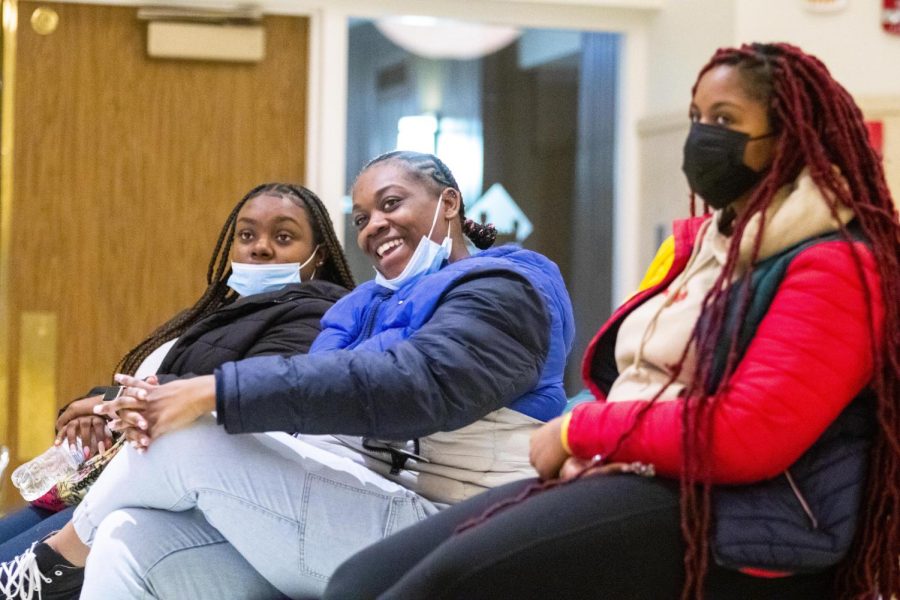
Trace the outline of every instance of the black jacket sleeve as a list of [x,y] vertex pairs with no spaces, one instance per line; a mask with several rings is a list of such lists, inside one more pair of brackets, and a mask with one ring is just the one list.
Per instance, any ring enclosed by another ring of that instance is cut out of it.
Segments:
[[222,365],[216,372],[218,420],[231,432],[289,431],[316,434],[332,433],[373,436],[385,439],[408,439],[460,428],[509,403],[531,389],[539,379],[549,347],[550,319],[542,297],[526,279],[508,271],[482,272],[461,280],[445,294],[431,319],[413,335],[384,352],[343,350],[305,356],[256,358]]

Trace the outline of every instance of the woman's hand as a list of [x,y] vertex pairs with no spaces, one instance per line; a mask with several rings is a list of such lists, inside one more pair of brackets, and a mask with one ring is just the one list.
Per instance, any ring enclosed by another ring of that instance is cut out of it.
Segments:
[[73,401],[67,406],[58,418],[56,424],[57,434],[54,444],[59,445],[66,442],[73,450],[76,446],[77,438],[81,439],[85,459],[103,452],[112,445],[112,436],[104,419],[94,415],[93,410],[95,406],[102,403],[102,396],[98,395]]
[[123,386],[122,391],[116,399],[101,404],[94,408],[94,412],[110,419],[110,429],[121,432],[128,428],[146,429],[148,425],[142,413],[146,410],[147,406],[146,396],[159,386],[158,381],[155,376],[149,376],[144,381],[133,377],[116,374],[115,380]]
[[617,473],[626,473],[633,472],[630,464],[618,462],[612,463],[600,463],[600,456],[588,459],[571,456],[565,462],[559,472],[559,478],[565,481],[572,479],[578,476],[584,476],[605,475]]
[[93,415],[76,417],[70,420],[58,433],[54,443],[56,446],[67,443],[73,451],[76,447],[77,438],[81,439],[85,460],[99,453],[103,453],[107,449],[112,446],[112,434],[105,419]]
[[75,418],[85,416],[91,416],[94,414],[93,410],[94,406],[102,403],[103,395],[96,395],[75,400],[68,404],[59,416],[56,423],[56,430],[61,431],[65,425]]
[[127,386],[125,393],[117,400],[106,404],[119,403],[119,407],[109,407],[119,412],[116,426],[139,450],[148,448],[152,441],[167,433],[188,426],[201,416],[215,410],[215,380],[212,375],[174,381],[161,386],[154,386],[127,376],[116,376],[120,384]]
[[558,476],[562,467],[569,455],[562,443],[561,432],[563,417],[557,417],[542,426],[531,434],[529,458],[530,462],[537,472],[542,480],[552,479]]

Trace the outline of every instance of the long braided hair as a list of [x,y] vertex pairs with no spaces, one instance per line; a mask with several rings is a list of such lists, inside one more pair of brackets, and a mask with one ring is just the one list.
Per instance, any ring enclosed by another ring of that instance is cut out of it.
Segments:
[[[439,194],[447,187],[454,189],[461,195],[460,189],[452,173],[443,161],[435,155],[410,151],[393,151],[378,156],[368,162],[360,172],[364,172],[374,165],[388,161],[398,161],[407,165],[411,174],[422,182],[435,188],[435,193]],[[465,217],[464,206],[461,200],[459,214],[462,231],[478,249],[487,249],[496,241],[497,229],[491,224],[481,224]]]
[[[884,175],[881,159],[870,145],[862,114],[849,93],[833,79],[822,62],[793,46],[781,43],[748,45],[718,50],[699,74],[697,82],[711,69],[725,64],[737,69],[747,94],[768,106],[771,125],[778,136],[772,164],[761,182],[753,190],[743,213],[732,218],[733,240],[722,272],[703,303],[703,327],[696,326],[690,340],[699,356],[712,356],[725,328],[727,293],[736,272],[740,239],[752,215],[765,211],[780,188],[796,180],[804,166],[829,202],[836,222],[838,203],[853,209],[860,231],[867,240],[879,272],[884,308],[884,336],[876,335],[870,307],[868,316],[875,372],[870,386],[877,397],[877,433],[870,456],[870,474],[854,547],[841,566],[837,582],[840,598],[871,598],[881,593],[885,600],[900,589],[898,558],[900,533],[900,383],[900,223]],[[710,438],[717,400],[737,366],[737,338],[733,335],[724,373],[717,385],[713,385],[712,361],[698,361],[683,397],[690,398],[683,413],[684,460],[681,487],[681,526],[686,542],[684,598],[701,598],[709,553],[711,513],[711,487],[708,481]],[[744,292],[738,301],[738,324],[747,316],[750,286],[744,286]],[[855,246],[851,245],[858,275],[865,284],[862,262]],[[758,254],[763,226],[757,231],[752,259]],[[852,241],[847,228],[841,225],[842,238]],[[688,349],[673,370],[677,377]],[[881,351],[875,346],[877,337],[885,338]],[[871,290],[866,289],[866,300],[871,308]]]
[[222,227],[208,267],[206,279],[208,286],[194,305],[178,314],[158,328],[123,357],[117,366],[115,372],[133,374],[144,359],[166,341],[176,338],[193,325],[211,313],[234,301],[238,297],[227,287],[227,280],[231,274],[230,251],[234,240],[237,217],[243,206],[252,199],[264,195],[274,195],[287,199],[305,210],[308,215],[315,243],[327,250],[327,257],[324,263],[317,271],[318,278],[335,283],[349,289],[354,289],[355,283],[341,246],[334,231],[328,211],[317,195],[303,186],[281,183],[266,183],[253,188],[235,205]]

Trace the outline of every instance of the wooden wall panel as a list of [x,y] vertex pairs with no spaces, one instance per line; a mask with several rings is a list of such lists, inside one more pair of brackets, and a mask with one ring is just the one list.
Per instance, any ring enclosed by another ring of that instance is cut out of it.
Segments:
[[[265,17],[267,57],[261,64],[241,64],[149,59],[146,55],[146,24],[136,19],[136,8],[51,3],[61,18],[56,32],[42,37],[33,31],[28,21],[38,2],[19,2],[19,12],[11,253],[12,272],[10,348],[18,348],[18,315],[25,311],[49,311],[58,315],[58,403],[63,403],[96,384],[105,384],[119,358],[154,327],[193,301],[205,286],[206,267],[220,227],[234,203],[252,186],[268,179],[302,182],[306,115],[308,20],[290,17]],[[32,400],[16,397],[16,356],[7,368],[12,377],[12,407]],[[48,441],[53,424],[46,423]]]

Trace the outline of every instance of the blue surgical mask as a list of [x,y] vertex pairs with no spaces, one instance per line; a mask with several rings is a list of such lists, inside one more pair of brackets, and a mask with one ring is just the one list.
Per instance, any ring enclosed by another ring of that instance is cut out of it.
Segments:
[[396,290],[418,279],[422,276],[438,271],[441,267],[444,261],[449,259],[452,249],[452,243],[449,224],[446,236],[441,244],[432,241],[431,236],[434,230],[438,216],[443,205],[440,197],[428,236],[423,236],[413,254],[400,274],[391,279],[387,279],[376,269],[375,283],[392,290]]
[[315,257],[319,246],[317,245],[310,257],[303,263],[256,264],[231,262],[232,273],[228,280],[227,285],[241,296],[247,296],[269,292],[276,291],[290,284],[301,283],[300,271]]

